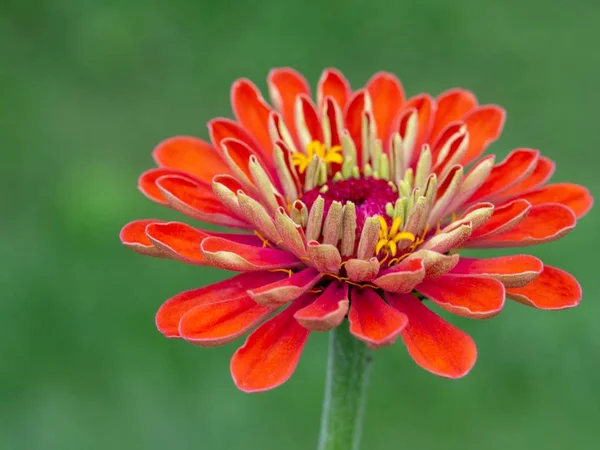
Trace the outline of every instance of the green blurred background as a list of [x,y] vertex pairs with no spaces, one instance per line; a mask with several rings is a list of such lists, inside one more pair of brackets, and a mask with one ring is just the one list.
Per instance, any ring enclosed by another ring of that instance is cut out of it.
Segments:
[[[136,189],[137,175],[152,165],[150,151],[159,140],[178,133],[207,137],[205,123],[214,116],[230,116],[229,86],[236,77],[248,76],[262,87],[269,67],[289,64],[303,72],[314,86],[324,66],[339,67],[357,88],[377,69],[397,72],[410,95],[425,91],[436,94],[449,87],[464,86],[476,92],[482,102],[499,102],[509,111],[504,135],[492,150],[503,156],[518,145],[539,148],[559,163],[554,179],[576,181],[599,193],[598,85],[600,62],[597,0],[483,2],[478,0],[438,1],[239,1],[77,0],[31,1],[3,0],[0,5],[0,129],[4,157],[0,165],[2,190],[0,340],[0,449],[83,449],[313,449],[316,444],[324,383],[327,336],[313,334],[294,377],[280,389],[256,396],[237,392],[229,376],[228,361],[237,344],[217,349],[203,349],[163,338],[154,327],[154,313],[166,297],[226,277],[226,273],[138,256],[120,245],[117,235],[122,224],[139,217],[178,218],[176,214],[147,201]],[[363,441],[363,449],[593,449],[600,438],[600,309],[597,264],[599,213],[589,214],[568,238],[532,250],[536,255],[575,274],[585,288],[580,308],[555,314],[511,304],[492,321],[455,321],[476,338],[481,356],[469,377],[453,383],[417,369],[401,343],[376,352]]]

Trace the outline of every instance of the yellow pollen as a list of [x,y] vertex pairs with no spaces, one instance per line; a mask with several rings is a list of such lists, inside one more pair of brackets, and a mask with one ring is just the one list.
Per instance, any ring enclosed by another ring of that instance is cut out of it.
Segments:
[[292,164],[297,167],[300,173],[304,173],[311,161],[316,156],[327,165],[334,163],[340,164],[343,162],[342,147],[338,145],[327,149],[324,143],[316,140],[309,143],[307,146],[305,154],[299,152],[292,154]]
[[377,216],[380,223],[379,240],[376,246],[375,253],[378,255],[381,251],[385,251],[386,255],[384,261],[390,256],[396,256],[397,252],[397,245],[400,240],[408,240],[414,244],[417,239],[413,233],[403,231],[399,231],[402,222],[402,218],[398,217],[393,220],[392,225],[389,229],[386,220],[381,216]]

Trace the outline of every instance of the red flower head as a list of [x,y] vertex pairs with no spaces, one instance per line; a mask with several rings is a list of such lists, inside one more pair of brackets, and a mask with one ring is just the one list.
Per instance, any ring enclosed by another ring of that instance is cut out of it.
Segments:
[[563,309],[579,304],[582,289],[571,275],[526,254],[485,259],[460,257],[460,248],[530,247],[565,236],[593,204],[587,189],[571,183],[546,184],[554,170],[554,163],[534,149],[514,149],[501,163],[482,153],[502,133],[505,111],[496,105],[479,106],[473,94],[458,88],[435,97],[423,93],[407,100],[400,82],[392,73],[376,73],[362,90],[354,91],[339,71],[326,69],[319,82],[315,101],[304,78],[291,68],[273,69],[268,78],[271,107],[248,79],[236,80],[230,96],[236,120],[214,119],[208,125],[212,144],[193,137],[173,137],[159,144],[153,154],[158,167],[142,174],[138,186],[147,197],[200,221],[248,231],[244,234],[208,232],[180,222],[141,220],[126,224],[121,233],[122,242],[139,253],[241,272],[231,279],[180,294],[166,301],[155,316],[158,329],[167,337],[178,337],[202,346],[219,346],[255,329],[232,357],[231,373],[238,388],[250,392],[271,389],[286,381],[292,375],[309,334],[341,326],[347,316],[351,334],[373,348],[391,344],[400,336],[417,364],[438,375],[454,378],[466,375],[476,360],[476,348],[471,338],[427,308],[425,299],[457,315],[481,319],[500,313],[506,297],[539,309]]

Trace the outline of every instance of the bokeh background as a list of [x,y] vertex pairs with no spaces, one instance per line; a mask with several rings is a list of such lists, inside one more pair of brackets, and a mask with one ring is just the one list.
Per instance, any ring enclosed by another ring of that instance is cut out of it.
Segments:
[[[3,0],[0,4],[0,133],[2,137],[0,262],[0,448],[9,450],[202,449],[312,449],[317,441],[326,357],[326,336],[313,334],[294,377],[280,389],[260,395],[245,395],[233,388],[227,364],[236,344],[217,349],[203,349],[163,338],[154,327],[154,313],[163,300],[179,292],[224,278],[227,274],[139,256],[119,245],[118,232],[123,223],[142,217],[178,218],[175,214],[147,201],[136,189],[137,175],[152,165],[150,151],[161,139],[178,133],[207,137],[205,123],[214,116],[230,116],[229,86],[236,77],[247,76],[264,88],[268,68],[287,64],[301,70],[314,86],[323,67],[336,66],[358,87],[379,69],[398,73],[409,95],[463,85],[477,93],[482,103],[498,102],[509,110],[505,133],[492,149],[502,157],[517,146],[540,148],[559,163],[554,180],[579,182],[600,193],[598,119],[600,61],[597,0],[416,1],[342,0],[271,1],[93,0]],[[475,337],[481,354],[469,377],[455,382],[438,378],[417,368],[400,344],[376,352],[363,441],[364,449],[593,449],[600,438],[600,281],[597,264],[599,215],[595,209],[566,238],[531,251],[578,276],[585,294],[580,308],[558,313],[541,312],[510,303],[499,317],[489,321],[454,321]]]

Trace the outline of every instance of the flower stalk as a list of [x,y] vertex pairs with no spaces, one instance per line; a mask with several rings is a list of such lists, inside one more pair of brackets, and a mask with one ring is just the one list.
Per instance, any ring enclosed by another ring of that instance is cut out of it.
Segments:
[[320,434],[318,446],[318,450],[359,450],[369,373],[372,358],[368,347],[363,343],[350,334],[347,321],[330,332],[328,364]]

